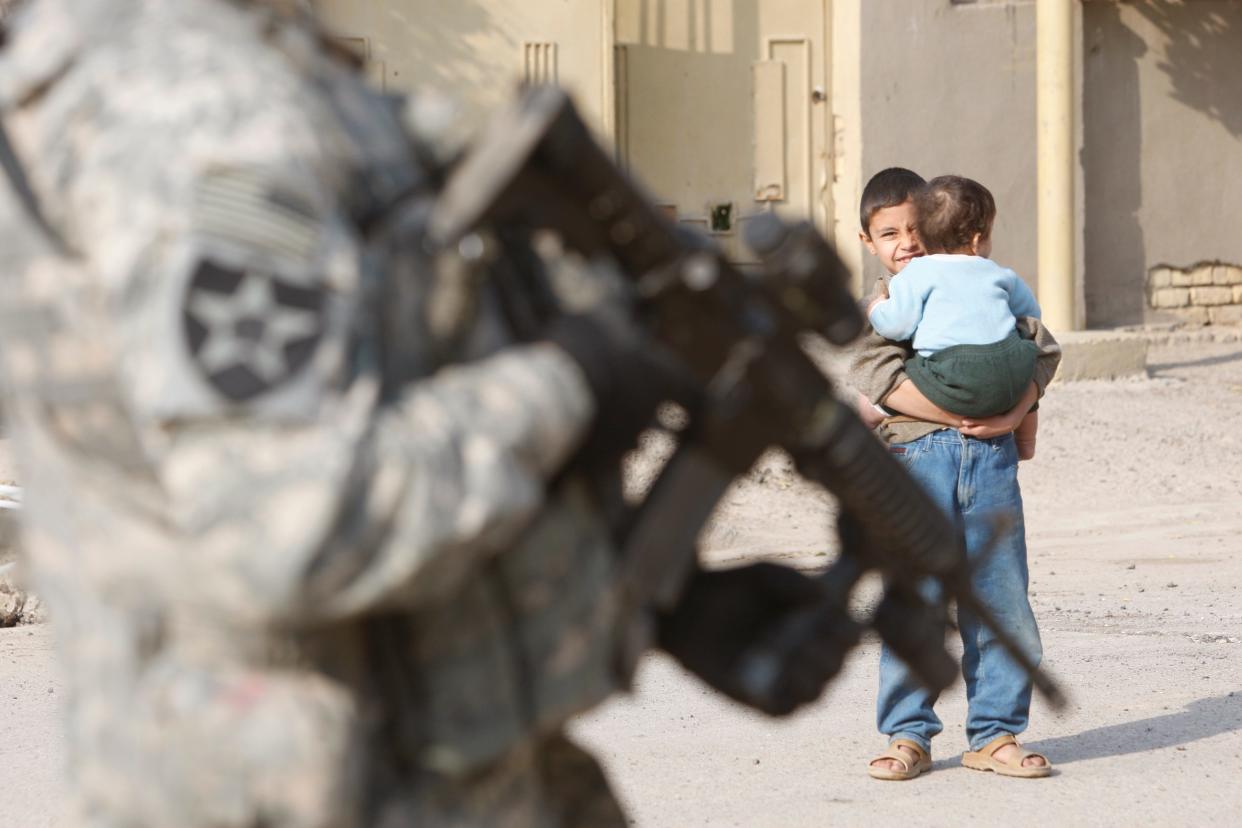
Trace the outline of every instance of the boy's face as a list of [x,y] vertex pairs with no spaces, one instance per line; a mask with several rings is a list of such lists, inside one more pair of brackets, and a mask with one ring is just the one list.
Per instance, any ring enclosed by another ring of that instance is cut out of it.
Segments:
[[868,233],[860,233],[860,238],[871,254],[877,257],[890,274],[897,274],[914,258],[925,254],[915,228],[915,208],[912,200],[908,199],[900,204],[882,208],[873,214],[869,223]]

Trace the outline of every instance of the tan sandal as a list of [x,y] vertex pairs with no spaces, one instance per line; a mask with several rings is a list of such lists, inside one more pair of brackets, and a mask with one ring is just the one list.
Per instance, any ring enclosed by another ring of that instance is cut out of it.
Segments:
[[[1020,778],[1040,778],[1049,776],[1052,771],[1051,763],[1041,754],[1022,748],[1012,734],[1003,734],[990,742],[978,751],[968,751],[963,754],[962,765],[971,769],[994,772],[999,775]],[[1020,751],[1007,762],[1003,762],[994,758],[994,753],[1002,747],[1010,744],[1018,745]],[[1022,764],[1030,757],[1038,757],[1044,760],[1044,765],[1026,766]]]
[[[868,766],[868,773],[872,778],[889,781],[901,781],[913,779],[932,768],[932,761],[929,753],[916,743],[907,739],[896,739],[891,743],[886,751],[872,759]],[[903,769],[899,770],[876,766],[875,762],[889,758],[899,763]],[[907,754],[901,751],[898,747],[907,747],[915,753],[916,759],[912,765]]]

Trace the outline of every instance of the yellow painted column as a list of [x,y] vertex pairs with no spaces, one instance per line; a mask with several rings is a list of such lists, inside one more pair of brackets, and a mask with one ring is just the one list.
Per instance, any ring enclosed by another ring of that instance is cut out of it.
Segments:
[[615,147],[620,145],[616,112],[616,0],[604,0],[601,8],[602,22],[600,36],[602,65],[600,94],[601,98],[601,125],[604,137]]
[[1054,332],[1072,330],[1078,327],[1074,304],[1075,290],[1074,142],[1073,27],[1075,0],[1037,0],[1037,113],[1038,259],[1039,275],[1038,292],[1044,320]]

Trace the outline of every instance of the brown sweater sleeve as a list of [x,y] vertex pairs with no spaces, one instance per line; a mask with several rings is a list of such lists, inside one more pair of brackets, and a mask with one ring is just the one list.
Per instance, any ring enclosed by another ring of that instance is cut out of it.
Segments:
[[1023,317],[1018,320],[1017,329],[1023,337],[1034,341],[1040,350],[1036,360],[1034,379],[1041,397],[1055,376],[1061,361],[1062,354],[1060,345],[1040,320],[1032,317]]

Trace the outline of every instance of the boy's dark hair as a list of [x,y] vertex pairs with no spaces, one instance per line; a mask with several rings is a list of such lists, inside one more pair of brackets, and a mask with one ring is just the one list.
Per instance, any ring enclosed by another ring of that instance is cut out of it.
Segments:
[[875,213],[882,209],[902,204],[926,184],[925,180],[913,171],[898,167],[891,167],[874,174],[863,189],[860,205],[860,220],[863,233],[870,237],[870,222]]
[[969,247],[976,234],[986,239],[990,236],[996,208],[993,196],[982,184],[962,176],[948,175],[934,178],[915,194],[918,234],[925,250],[929,253],[941,253]]

